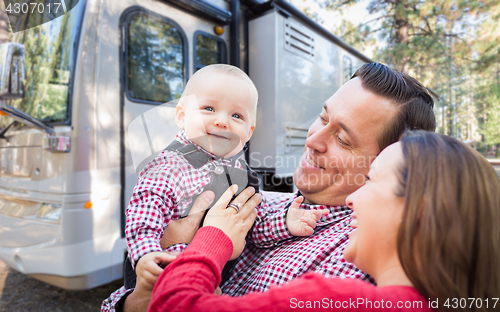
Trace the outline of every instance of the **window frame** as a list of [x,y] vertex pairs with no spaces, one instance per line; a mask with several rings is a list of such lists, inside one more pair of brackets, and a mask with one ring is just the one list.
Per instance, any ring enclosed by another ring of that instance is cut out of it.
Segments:
[[[85,27],[84,23],[87,13],[87,8],[88,0],[80,0],[77,4],[83,3],[82,6],[82,10],[74,41],[74,47],[72,63],[72,69],[70,77],[70,82],[68,86],[68,94],[66,102],[67,107],[66,116],[63,120],[57,121],[44,121],[42,122],[54,127],[57,126],[72,126],[73,118],[73,108],[75,100],[78,101],[78,99],[74,99],[75,92],[74,90],[76,85],[75,81],[80,79],[76,74],[80,65],[80,40]],[[13,34],[23,38],[23,40],[12,40],[16,37],[11,37],[9,42],[18,43],[24,45],[25,36],[21,33],[30,29],[26,29],[15,34]],[[17,123],[10,129],[22,129],[37,128],[36,126]],[[8,105],[12,105],[12,100],[8,100]],[[50,20],[47,24],[51,22]]]
[[[343,60],[342,65],[342,76],[343,83],[347,82],[351,78],[354,73],[353,72],[353,62],[350,56],[348,55],[343,55],[342,60]],[[346,77],[346,70],[345,66],[347,60],[349,63],[349,77]]]
[[189,43],[186,35],[183,29],[175,20],[138,6],[134,6],[126,10],[123,14],[121,26],[122,36],[122,50],[123,56],[120,61],[122,70],[121,73],[122,76],[123,90],[127,99],[131,102],[136,103],[154,105],[161,105],[166,103],[164,102],[158,102],[138,99],[131,96],[129,89],[129,77],[128,73],[129,69],[128,64],[129,48],[128,50],[129,36],[129,26],[132,18],[137,15],[141,14],[148,15],[146,16],[171,25],[180,33],[183,47],[183,73],[184,77],[183,81],[184,89],[189,78],[188,76],[189,70]]
[[193,72],[197,72],[196,71],[208,65],[197,63],[197,37],[198,35],[202,35],[208,37],[217,41],[222,44],[223,52],[222,50],[221,57],[221,63],[218,64],[227,64],[227,46],[225,41],[221,38],[211,34],[204,31],[199,30],[194,32],[193,37]]

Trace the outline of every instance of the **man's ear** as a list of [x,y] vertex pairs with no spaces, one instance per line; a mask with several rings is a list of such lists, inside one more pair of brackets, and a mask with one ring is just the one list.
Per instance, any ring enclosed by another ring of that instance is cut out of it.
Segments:
[[180,129],[184,129],[185,110],[183,104],[179,103],[176,107],[175,117],[175,121],[177,125]]

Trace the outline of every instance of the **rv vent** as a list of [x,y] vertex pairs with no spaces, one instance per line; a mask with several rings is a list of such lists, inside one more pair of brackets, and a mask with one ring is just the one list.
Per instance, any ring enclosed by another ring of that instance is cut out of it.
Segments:
[[285,19],[285,50],[302,57],[310,61],[314,62],[314,49],[315,43],[313,33],[303,26],[289,19]]
[[308,128],[285,126],[285,154],[293,153],[304,148],[307,137],[308,132]]

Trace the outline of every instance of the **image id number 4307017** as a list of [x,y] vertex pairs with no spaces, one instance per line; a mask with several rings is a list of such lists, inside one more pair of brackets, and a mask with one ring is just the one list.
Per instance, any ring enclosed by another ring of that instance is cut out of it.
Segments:
[[448,298],[443,305],[448,308],[456,309],[460,307],[461,309],[468,308],[470,309],[475,308],[482,308],[482,307],[495,309],[500,298],[488,298],[484,299],[480,298]]
[[5,5],[5,10],[8,16],[12,32],[14,33],[36,27],[60,17],[71,11],[79,2],[79,0],[3,0]]
[[30,3],[9,3],[6,8],[6,12],[13,14],[21,14],[19,13],[28,14],[26,13],[34,14],[38,13],[41,14],[45,13],[45,10],[48,10],[48,14],[53,12],[57,14],[59,10],[64,10],[65,5],[63,1],[62,1],[58,3],[57,2],[51,3],[36,3],[38,2]]

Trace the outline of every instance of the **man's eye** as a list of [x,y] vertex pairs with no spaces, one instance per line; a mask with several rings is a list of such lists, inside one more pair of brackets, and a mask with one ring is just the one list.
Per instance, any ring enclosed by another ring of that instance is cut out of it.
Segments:
[[237,114],[233,114],[232,117],[240,119],[242,119],[241,115]]
[[203,109],[209,111],[214,112],[214,109],[211,107],[206,107]]
[[318,117],[322,122],[326,123],[327,122],[325,118],[324,118],[320,115],[318,115]]
[[345,142],[337,135],[337,140],[338,138],[339,143],[345,146],[349,146],[349,144]]

